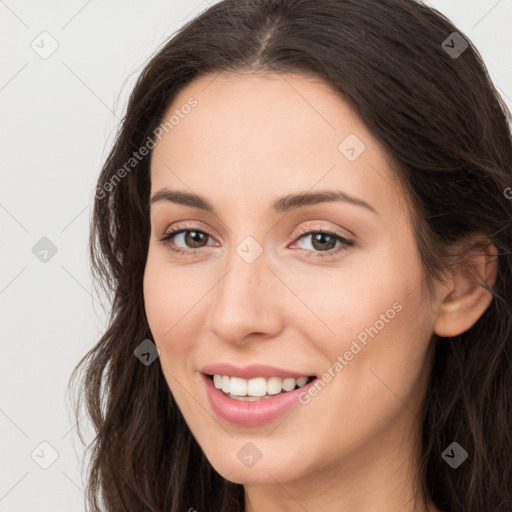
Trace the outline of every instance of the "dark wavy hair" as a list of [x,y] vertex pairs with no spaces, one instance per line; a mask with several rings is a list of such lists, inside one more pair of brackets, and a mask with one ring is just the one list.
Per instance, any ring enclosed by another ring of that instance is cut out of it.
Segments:
[[[82,404],[95,429],[86,492],[87,506],[114,511],[244,511],[244,485],[228,482],[214,470],[191,433],[172,396],[159,364],[143,365],[133,352],[144,339],[153,339],[144,310],[143,279],[149,241],[150,153],[127,172],[125,163],[151,138],[177,93],[198,76],[223,72],[270,72],[315,75],[330,85],[359,115],[393,163],[393,174],[404,188],[413,217],[412,227],[430,291],[452,262],[450,248],[478,233],[497,247],[498,271],[494,285],[483,284],[493,295],[491,303],[471,329],[450,339],[432,335],[434,355],[428,387],[422,405],[421,491],[442,510],[452,512],[512,512],[512,199],[512,142],[508,109],[494,86],[479,53],[466,35],[435,9],[411,0],[224,0],[212,5],[176,32],[148,61],[131,92],[126,113],[98,179],[91,224],[89,247],[95,287],[100,284],[111,304],[107,330],[73,369],[70,382],[81,375],[76,412],[77,422]],[[454,470],[441,458],[442,451],[455,440],[470,454],[467,460]]]

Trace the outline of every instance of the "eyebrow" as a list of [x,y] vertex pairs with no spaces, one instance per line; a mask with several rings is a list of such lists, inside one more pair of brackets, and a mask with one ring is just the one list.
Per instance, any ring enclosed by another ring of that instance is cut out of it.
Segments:
[[[368,203],[360,199],[340,190],[322,190],[314,192],[307,191],[286,195],[278,198],[272,202],[269,212],[282,213],[291,211],[309,205],[328,202],[340,201],[365,208],[378,215],[378,212]],[[214,207],[205,199],[197,194],[176,190],[171,190],[164,188],[157,191],[151,198],[150,204],[154,204],[161,201],[165,201],[192,207],[211,213],[216,214]]]

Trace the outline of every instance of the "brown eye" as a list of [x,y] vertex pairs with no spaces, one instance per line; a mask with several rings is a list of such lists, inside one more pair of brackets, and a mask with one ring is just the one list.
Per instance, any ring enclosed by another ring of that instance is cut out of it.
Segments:
[[349,248],[354,245],[354,241],[347,238],[336,232],[322,229],[300,229],[300,235],[296,240],[293,245],[294,246],[307,251],[307,256],[319,257],[332,256]]
[[182,248],[181,244],[185,244],[185,248],[195,249],[196,248],[200,248],[206,246],[209,236],[208,234],[202,231],[196,230],[186,229],[182,229],[177,231],[173,231],[167,234],[161,241],[168,242],[172,240],[175,245],[177,240],[180,236],[178,246]]
[[336,239],[332,236],[328,234],[320,232],[322,233],[317,233],[312,235],[312,246],[317,250],[321,251],[333,249],[336,245]]
[[186,230],[182,232],[185,233],[184,241],[187,247],[194,248],[202,247],[206,244],[209,235],[203,232],[199,231]]

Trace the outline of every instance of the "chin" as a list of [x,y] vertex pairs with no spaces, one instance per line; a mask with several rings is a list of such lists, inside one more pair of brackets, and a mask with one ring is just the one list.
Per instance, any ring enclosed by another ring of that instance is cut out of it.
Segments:
[[[247,461],[243,460],[243,452],[240,461],[237,454],[239,450],[233,451],[233,457],[226,458],[226,452],[222,453],[222,457],[207,457],[214,470],[227,480],[234,483],[241,484],[275,485],[276,480],[281,483],[298,478],[301,469],[296,467],[292,473],[289,468],[294,466],[294,462],[281,457],[278,464],[269,457],[266,461],[263,457],[255,462]],[[241,444],[243,446],[251,442]]]

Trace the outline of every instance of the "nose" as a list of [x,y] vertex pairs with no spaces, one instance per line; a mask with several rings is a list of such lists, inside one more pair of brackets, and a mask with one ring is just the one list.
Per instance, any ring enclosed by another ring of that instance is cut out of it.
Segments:
[[264,338],[276,337],[283,328],[285,313],[279,302],[279,295],[276,291],[279,287],[279,281],[268,267],[266,259],[261,255],[251,263],[247,263],[235,253],[230,260],[230,265],[211,292],[213,296],[207,322],[207,326],[218,338],[231,343],[242,344],[257,336]]

